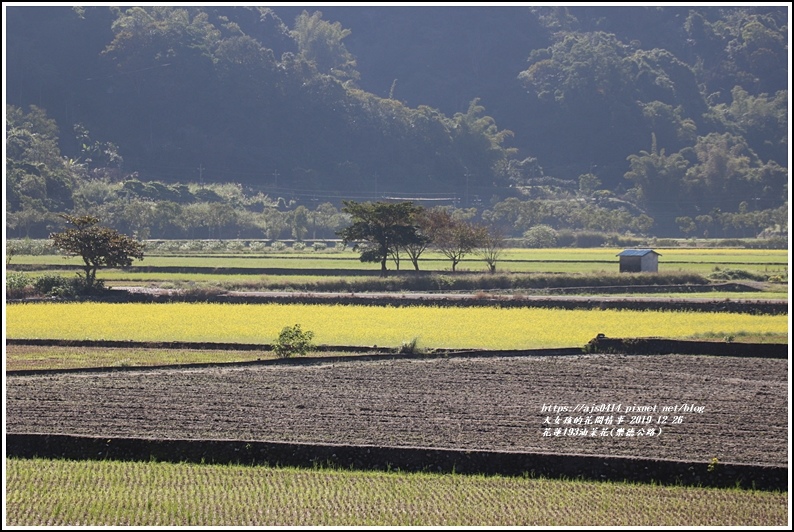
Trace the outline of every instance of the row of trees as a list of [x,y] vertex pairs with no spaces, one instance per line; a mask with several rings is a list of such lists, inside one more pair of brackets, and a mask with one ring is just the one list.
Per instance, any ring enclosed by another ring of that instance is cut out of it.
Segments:
[[[503,245],[502,234],[483,226],[477,226],[465,220],[455,218],[449,211],[439,208],[427,210],[410,202],[392,203],[359,203],[346,200],[344,210],[351,218],[351,225],[338,232],[345,244],[354,243],[354,249],[360,251],[361,262],[380,262],[382,275],[386,275],[388,258],[393,259],[399,269],[401,252],[408,255],[416,271],[419,271],[419,259],[423,252],[431,246],[439,250],[452,261],[452,272],[467,254],[478,249],[493,273]],[[134,259],[142,260],[144,255],[143,243],[114,229],[99,225],[99,218],[91,215],[74,216],[61,215],[68,226],[66,230],[50,234],[53,246],[68,256],[79,256],[83,261],[82,291],[89,294],[97,289],[96,271],[102,267],[129,267]]]
[[449,210],[442,208],[426,209],[411,202],[391,203],[382,202],[364,203],[345,201],[344,211],[351,216],[351,225],[338,233],[346,244],[354,242],[354,249],[360,251],[361,262],[380,262],[382,275],[387,272],[387,261],[391,258],[399,269],[402,254],[408,256],[416,271],[419,271],[419,258],[431,246],[443,253],[451,262],[453,272],[464,257],[477,249],[493,273],[503,245],[502,233],[490,226],[482,226],[453,215]]

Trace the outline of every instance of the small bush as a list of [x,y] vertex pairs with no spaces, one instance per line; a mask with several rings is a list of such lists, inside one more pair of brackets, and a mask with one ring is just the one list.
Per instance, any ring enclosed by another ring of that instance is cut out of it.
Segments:
[[79,274],[71,280],[71,290],[66,289],[62,292],[52,295],[56,295],[64,297],[70,297],[79,294],[89,295],[96,294],[101,294],[108,290],[105,285],[103,279],[95,279],[93,286],[89,287],[83,275]]
[[414,337],[411,341],[403,341],[401,345],[397,350],[397,353],[402,354],[422,354],[426,351],[418,346],[418,338]]
[[443,274],[435,277],[434,278],[437,290],[441,290],[449,289],[456,283],[452,277]]
[[274,241],[271,245],[270,247],[275,251],[283,251],[287,247],[285,243],[280,241]]
[[253,252],[261,252],[265,251],[267,247],[265,243],[263,242],[258,241],[254,241],[249,244],[249,250]]
[[60,275],[52,274],[45,274],[36,278],[33,285],[38,293],[45,295],[64,297],[68,297],[76,295],[78,287],[74,279],[69,279]]
[[34,294],[34,289],[32,285],[32,279],[26,274],[22,272],[12,272],[7,275],[6,282],[6,296],[10,299],[19,299],[30,296]]
[[225,247],[226,251],[231,252],[237,253],[243,251],[245,248],[245,244],[238,240],[234,240],[226,243]]
[[321,242],[316,242],[312,245],[312,249],[317,252],[326,250],[327,246],[325,243]]
[[287,358],[296,355],[304,356],[315,347],[311,342],[314,336],[313,331],[301,331],[301,325],[297,324],[291,327],[289,326],[283,328],[273,346],[274,351],[279,358]]
[[305,250],[306,246],[306,244],[302,242],[295,242],[292,247],[293,250],[297,251],[301,251]]
[[29,275],[22,272],[12,272],[7,275],[6,284],[6,289],[21,289],[32,284],[32,280]]

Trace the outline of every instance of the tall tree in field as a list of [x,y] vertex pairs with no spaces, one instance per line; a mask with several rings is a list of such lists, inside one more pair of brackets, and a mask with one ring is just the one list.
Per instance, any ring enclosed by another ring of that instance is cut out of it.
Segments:
[[481,256],[488,266],[490,273],[496,273],[496,263],[502,254],[505,244],[504,233],[502,229],[495,226],[480,226],[475,229],[478,241],[477,252]]
[[356,250],[361,252],[360,261],[365,262],[381,262],[381,274],[385,276],[387,270],[386,263],[389,256],[394,256],[400,248],[404,247],[419,239],[417,228],[414,224],[414,217],[419,208],[411,202],[391,203],[382,202],[368,203],[359,203],[352,201],[344,201],[343,211],[351,216],[352,225],[338,232],[346,244],[354,241]]
[[480,244],[483,236],[482,230],[469,221],[455,218],[450,212],[442,208],[435,208],[429,214],[430,225],[429,229],[433,244],[438,249],[448,258],[452,261],[452,271],[455,272],[457,266],[462,259],[476,249]]
[[416,238],[404,245],[403,248],[408,255],[416,271],[419,271],[419,259],[421,255],[428,247],[432,241],[431,235],[431,221],[428,215],[428,210],[421,208],[414,214],[414,223],[417,228]]
[[96,289],[96,272],[99,267],[126,267],[131,265],[133,259],[143,260],[144,245],[130,237],[120,233],[116,230],[98,225],[99,219],[90,215],[79,216],[61,215],[73,227],[59,233],[52,233],[50,237],[55,247],[70,256],[79,256],[84,260],[85,284],[85,292],[89,293]]

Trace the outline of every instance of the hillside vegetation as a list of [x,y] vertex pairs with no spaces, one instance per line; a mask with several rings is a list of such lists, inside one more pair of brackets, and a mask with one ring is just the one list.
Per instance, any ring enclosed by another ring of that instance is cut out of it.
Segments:
[[208,238],[306,236],[303,227],[333,226],[342,199],[408,199],[460,209],[464,215],[504,227],[516,237],[541,224],[556,230],[670,236],[746,237],[787,232],[788,118],[788,9],[784,7],[324,7],[322,12],[295,7],[47,7],[6,6],[7,227],[14,236],[45,237],[58,223],[57,213],[95,213],[115,227],[145,237]]

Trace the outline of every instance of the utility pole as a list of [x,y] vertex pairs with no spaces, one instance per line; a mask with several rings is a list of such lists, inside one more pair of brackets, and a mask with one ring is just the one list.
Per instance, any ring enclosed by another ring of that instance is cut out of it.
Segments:
[[275,170],[272,175],[274,176],[275,184],[276,189],[278,186],[278,178],[279,174],[278,170]]
[[464,208],[468,208],[469,206],[469,179],[471,175],[466,168],[465,176],[466,182],[466,183],[464,199]]
[[198,169],[199,171],[200,177],[200,188],[203,189],[203,164],[200,163],[200,165]]

